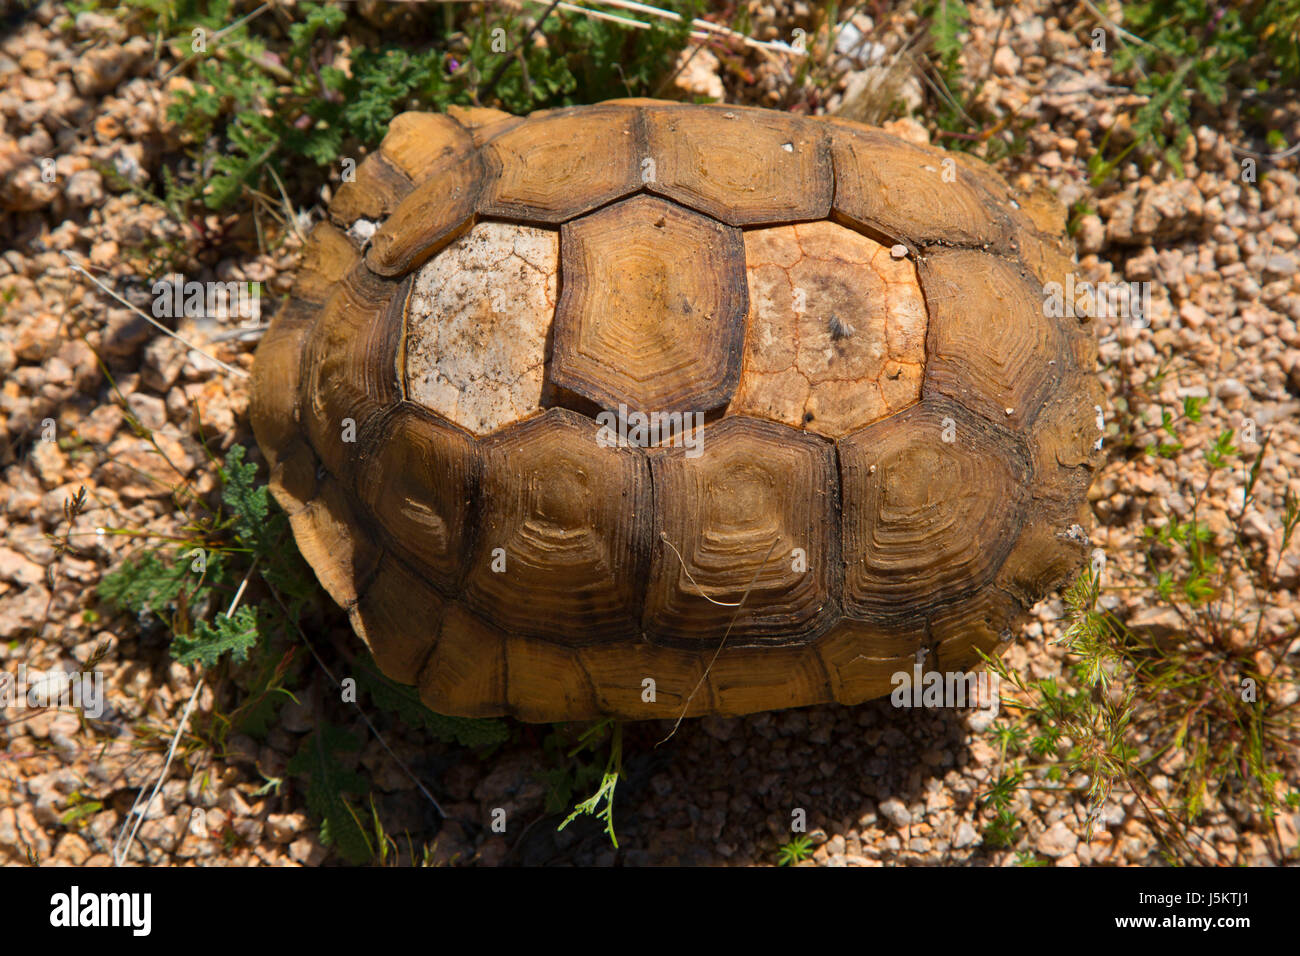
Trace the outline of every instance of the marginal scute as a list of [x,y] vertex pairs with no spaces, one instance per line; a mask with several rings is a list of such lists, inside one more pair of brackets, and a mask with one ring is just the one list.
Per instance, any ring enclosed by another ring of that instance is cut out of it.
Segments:
[[447,107],[447,115],[468,130],[475,130],[514,119],[523,120],[504,111],[492,108],[460,105],[452,104]]
[[[413,570],[390,553],[384,553],[364,593],[350,611],[350,619],[354,628],[366,643],[380,669],[391,679],[403,684],[414,684],[436,641],[446,601],[429,585],[424,575]],[[411,614],[418,607],[418,617]]]
[[1046,483],[1036,487],[1036,494],[1052,493],[1053,487],[1052,475],[1058,469],[1076,469],[1082,467],[1090,471],[1096,471],[1104,460],[1104,453],[1098,444],[1105,436],[1098,422],[1105,406],[1105,396],[1095,376],[1071,371],[1061,377],[1062,387],[1056,390],[1043,409],[1030,432],[1030,448],[1035,460],[1036,477]]
[[359,259],[356,249],[343,233],[327,222],[320,222],[311,230],[303,247],[301,260],[294,282],[292,299],[318,306],[326,302],[334,292],[335,285],[349,273]]
[[825,218],[829,211],[834,185],[824,126],[804,118],[757,109],[700,106],[667,108],[644,107],[648,160],[645,188],[733,226],[749,226]]
[[561,236],[562,290],[555,318],[551,382],[610,410],[622,404],[635,411],[708,412],[730,400],[739,376],[747,300],[741,232],[654,197],[640,196],[614,204],[563,226]]
[[381,153],[403,172],[414,186],[418,186],[441,171],[441,163],[448,157],[466,154],[473,148],[472,138],[462,126],[448,116],[408,110],[394,117],[381,145]]
[[827,675],[818,656],[807,648],[769,647],[765,648],[727,648],[713,660],[708,679],[714,693],[716,712],[722,715],[743,715],[759,710],[799,706],[809,702],[822,702],[829,699]]
[[558,232],[506,223],[482,222],[432,259],[416,273],[406,311],[403,360],[407,397],[477,435],[483,435],[542,411],[548,339],[558,297],[559,243]]
[[437,640],[416,680],[422,700],[432,711],[447,715],[469,717],[496,717],[510,712],[507,700],[506,636],[458,602],[446,604]]
[[353,172],[354,178],[341,184],[329,208],[330,218],[346,230],[360,219],[376,222],[387,218],[412,191],[413,185],[409,177],[380,150],[365,157]]
[[837,438],[915,403],[920,398],[925,356],[926,312],[914,264],[871,239],[835,223],[821,222],[745,231],[745,244],[750,306],[743,369],[729,412],[762,417]]
[[[1045,306],[1051,320],[1066,344],[1066,356],[1074,367],[1091,377],[1095,375],[1098,351],[1092,311],[1087,308],[1088,296],[1082,296],[1081,280],[1069,248],[1059,237],[1046,237],[1026,228],[1016,234],[1020,257],[1039,284],[1044,303],[1053,302],[1050,307]],[[1072,291],[1075,308],[1070,308],[1066,300]],[[1083,309],[1076,308],[1082,303]]]
[[622,107],[564,109],[505,131],[486,144],[483,152],[488,183],[479,204],[479,215],[518,219],[541,223],[559,223],[640,190],[639,154],[643,151],[638,110]]
[[304,509],[318,494],[321,465],[305,438],[300,436],[275,450],[276,459],[270,468],[268,484],[273,497],[290,518]]
[[1034,420],[1048,391],[1061,376],[1063,354],[1053,321],[1044,315],[1042,296],[1020,267],[997,256],[970,250],[942,250],[925,257],[918,268],[929,312],[924,395],[945,395],[993,421],[1021,430]]
[[594,421],[567,410],[554,408],[537,417],[498,432],[482,443],[483,467],[479,532],[469,563],[463,596],[474,611],[511,633],[575,645],[631,639],[639,635],[638,609],[648,547],[646,539],[651,511],[649,472],[642,450],[601,445]]
[[561,721],[572,719],[571,715],[590,709],[595,698],[594,689],[578,655],[570,648],[533,638],[511,635],[506,640],[506,674],[528,675],[528,680],[512,680],[507,682],[507,698],[512,714],[522,720],[533,722]]
[[[725,636],[729,647],[807,642],[826,630],[838,618],[839,564],[838,541],[830,518],[839,510],[837,480],[831,443],[776,424],[730,415],[703,429],[697,458],[686,448],[656,449],[648,454],[656,500],[654,554],[645,601],[644,629],[652,642],[692,648],[718,645]],[[690,509],[673,506],[677,502],[694,502]]]
[[661,647],[642,641],[620,644],[608,644],[579,648],[577,653],[594,688],[595,714],[578,713],[583,717],[605,714],[623,719],[640,720],[704,715],[716,711],[716,705],[710,685],[705,676],[708,659],[702,656],[682,654],[678,649]]
[[843,704],[856,704],[888,694],[894,688],[893,675],[901,671],[910,671],[917,651],[922,645],[926,637],[924,625],[882,627],[845,618],[835,629],[818,641],[816,647],[828,677],[833,698]]
[[1030,607],[1047,595],[1054,586],[1065,578],[1087,558],[1087,545],[1067,534],[1073,518],[1064,516],[1050,503],[1034,502],[1030,507],[1026,522],[994,581],[997,586],[1015,597],[1023,606]]
[[362,218],[377,223],[391,215],[416,187],[445,172],[445,164],[470,154],[474,147],[471,135],[459,124],[447,116],[413,111],[408,111],[394,116],[378,151],[366,157],[355,170],[353,180],[342,184],[330,208],[331,217],[347,229]]
[[348,609],[355,603],[380,560],[381,550],[359,524],[357,512],[340,483],[327,475],[318,485],[316,496],[288,518],[301,554],[315,570],[320,583],[339,606]]
[[846,490],[842,521],[845,576],[843,599],[846,615],[870,622],[909,625],[931,607],[940,607],[982,588],[991,580],[1011,546],[1020,521],[1030,470],[1026,452],[1010,431],[987,423],[953,403],[927,400],[838,442],[842,484]]
[[273,469],[281,459],[283,450],[297,438],[301,430],[298,405],[301,355],[311,330],[310,324],[316,310],[304,303],[291,301],[277,313],[276,319],[259,344],[255,360],[258,370],[250,390],[250,417],[259,446],[265,449],[268,463]]
[[926,667],[946,673],[971,671],[984,666],[979,652],[992,655],[1019,624],[1024,610],[1014,597],[995,586],[984,589],[966,600],[952,603],[930,615],[930,639],[934,645],[935,659]]

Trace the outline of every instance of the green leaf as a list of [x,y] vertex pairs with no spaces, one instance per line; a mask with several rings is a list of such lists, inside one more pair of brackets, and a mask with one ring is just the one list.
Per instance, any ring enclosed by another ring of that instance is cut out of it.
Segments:
[[359,687],[367,691],[376,706],[396,714],[410,726],[421,727],[444,742],[454,742],[466,747],[479,748],[495,747],[509,739],[510,733],[508,725],[503,720],[466,718],[438,714],[426,707],[420,699],[416,688],[391,681],[383,675],[367,659],[355,672]]
[[781,846],[778,850],[778,866],[792,866],[814,855],[811,840],[808,836],[804,835],[793,838],[790,842]]
[[302,742],[299,750],[288,764],[288,772],[307,779],[306,801],[309,809],[321,822],[320,836],[322,844],[334,847],[347,861],[358,864],[368,862],[373,858],[374,852],[356,811],[345,795],[363,796],[370,788],[364,775],[344,769],[336,757],[335,753],[356,751],[361,746],[357,738],[326,721]]
[[229,652],[234,662],[243,662],[247,657],[249,650],[258,644],[259,636],[258,617],[255,609],[246,605],[237,610],[233,618],[222,614],[217,616],[213,626],[202,620],[195,621],[192,635],[176,634],[172,644],[172,655],[181,664],[199,663],[207,667],[215,665],[222,654]]
[[266,519],[269,508],[269,492],[267,486],[256,484],[256,465],[244,461],[246,451],[243,446],[237,444],[232,446],[220,471],[221,479],[223,483],[222,502],[236,518],[235,530],[240,537],[247,541],[256,540],[261,525]]
[[158,614],[173,605],[187,584],[197,582],[197,575],[191,573],[189,563],[181,560],[168,564],[163,562],[158,551],[145,551],[138,559],[128,559],[118,568],[105,575],[97,587],[98,596],[117,608],[129,610],[137,614],[149,613]]
[[924,13],[931,17],[930,34],[933,46],[949,73],[953,70],[965,45],[961,38],[970,19],[970,14],[965,4],[959,0],[936,0],[924,7]]

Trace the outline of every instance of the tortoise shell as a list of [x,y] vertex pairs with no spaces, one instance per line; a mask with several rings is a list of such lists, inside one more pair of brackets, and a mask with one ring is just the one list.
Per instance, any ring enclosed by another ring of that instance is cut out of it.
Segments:
[[1084,558],[1087,490],[1098,463],[1096,344],[1086,320],[1051,317],[1042,288],[1074,268],[1059,206],[1019,196],[984,164],[856,124],[749,108],[627,100],[516,117],[485,109],[400,114],[309,236],[291,299],[277,314],[255,357],[252,423],[302,552],[390,678],[415,685],[432,710],[469,717],[511,714],[528,721],[743,713],[833,701],[851,704],[889,693],[900,670],[966,670],[1009,640],[1016,620]]

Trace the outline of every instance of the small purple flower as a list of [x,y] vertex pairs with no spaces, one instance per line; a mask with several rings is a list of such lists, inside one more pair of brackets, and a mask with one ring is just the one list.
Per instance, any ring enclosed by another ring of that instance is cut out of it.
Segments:
[[460,67],[460,62],[453,57],[448,60],[448,73],[455,73]]

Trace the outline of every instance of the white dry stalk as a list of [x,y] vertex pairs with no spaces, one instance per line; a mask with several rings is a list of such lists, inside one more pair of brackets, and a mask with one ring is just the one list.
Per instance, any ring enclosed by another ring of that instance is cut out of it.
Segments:
[[[213,34],[206,42],[215,42],[259,16],[271,7],[271,3],[265,3],[256,9]],[[161,80],[165,81],[184,68],[193,60],[201,54],[197,52],[192,52],[161,77]]]
[[64,250],[63,255],[68,259],[71,266],[91,280],[96,286],[120,303],[137,314],[165,334],[177,340],[191,350],[203,356],[226,371],[241,377],[247,377],[247,373],[212,356],[174,331],[161,324],[142,310],[128,302],[75,261],[69,253]]
[[[124,821],[113,846],[113,866],[122,866],[126,861],[137,832],[145,819],[171,766],[176,749],[183,734],[199,694],[204,685],[204,678],[199,678],[188,701],[170,745],[165,763],[143,808],[138,807],[146,789],[142,787]],[[245,575],[226,613],[227,618],[232,617],[240,602],[249,579],[259,559],[255,559]],[[122,839],[129,825],[131,829],[123,844]],[[131,820],[134,815],[135,821],[132,827]]]
[[[740,42],[752,48],[806,57],[806,51],[800,51],[785,43],[757,40],[729,28],[697,18],[690,21],[691,29],[690,38],[700,42],[709,39],[709,34],[726,37]],[[559,2],[557,8],[595,19],[618,23],[636,29],[650,29],[650,25],[642,21],[603,12],[568,2]],[[594,0],[602,5],[624,10],[643,13],[673,22],[683,22],[684,18],[679,13],[628,0]],[[546,0],[526,0],[536,5],[542,5]]]

